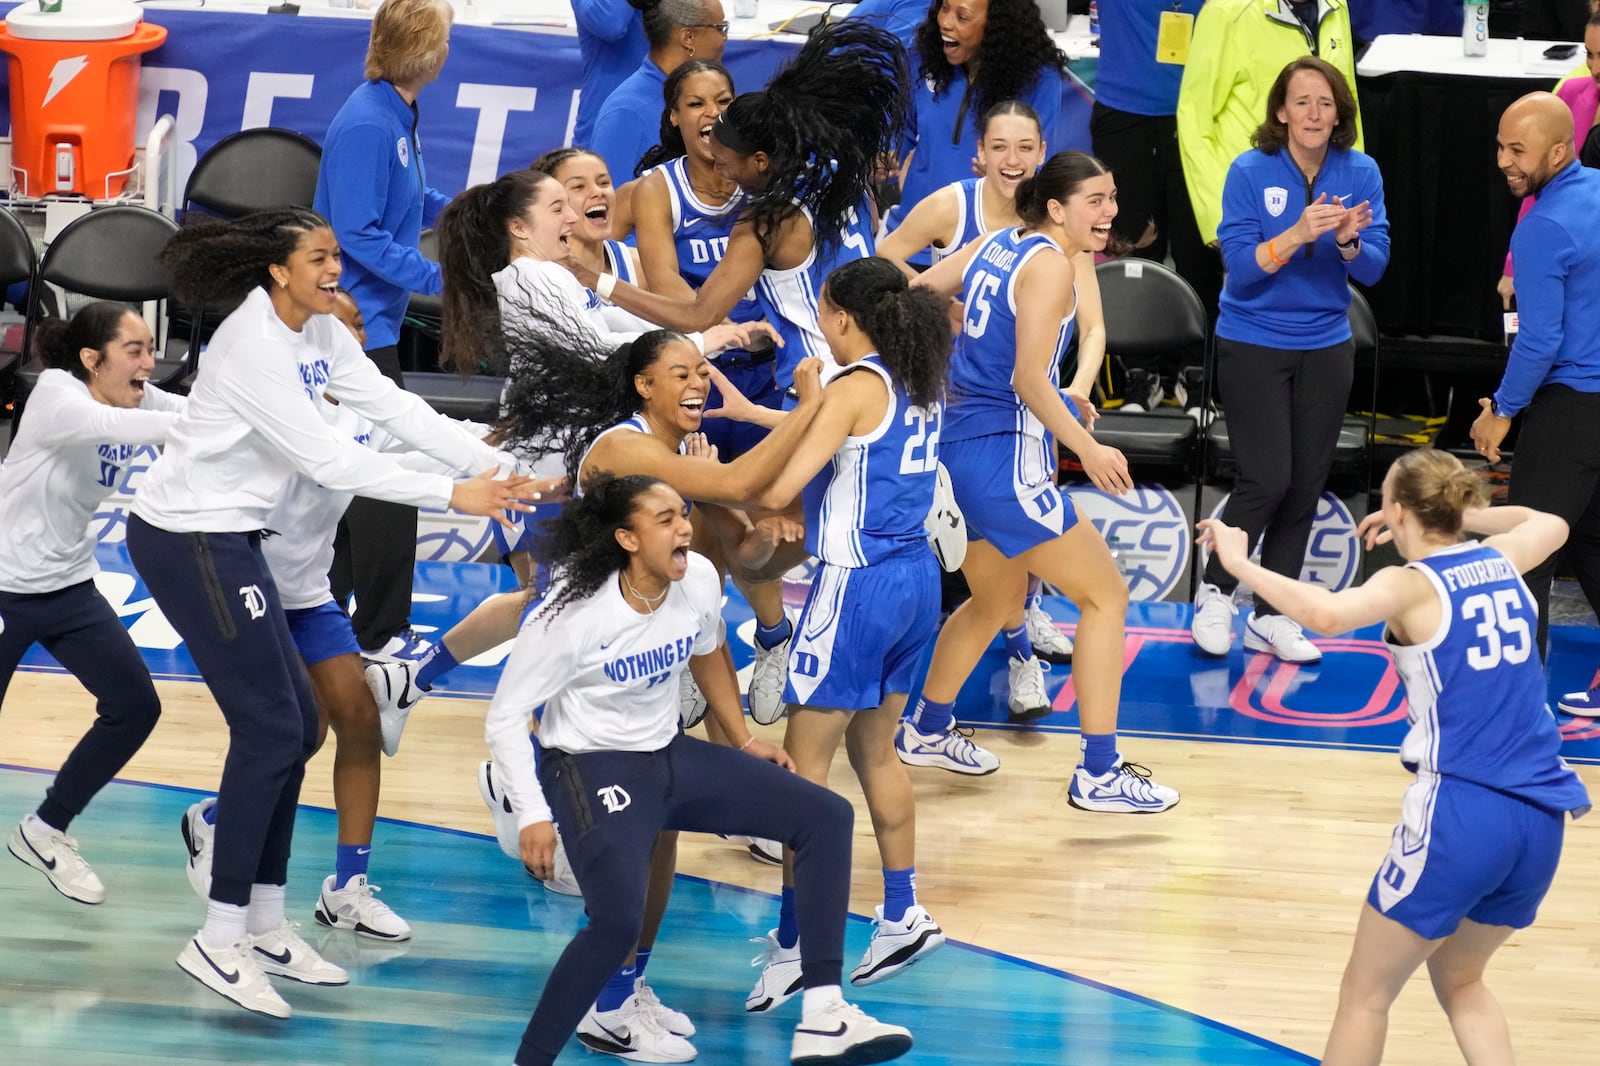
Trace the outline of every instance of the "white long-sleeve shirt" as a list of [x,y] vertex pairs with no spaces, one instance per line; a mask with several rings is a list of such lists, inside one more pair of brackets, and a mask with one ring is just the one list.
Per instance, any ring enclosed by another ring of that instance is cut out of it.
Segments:
[[133,512],[156,527],[170,531],[241,532],[267,528],[270,514],[295,474],[303,474],[329,489],[421,506],[446,507],[454,484],[447,475],[414,473],[333,430],[315,410],[324,392],[452,469],[483,470],[500,465],[497,452],[430,409],[420,397],[399,388],[381,374],[342,324],[330,315],[313,315],[299,333],[279,319],[265,290],[256,289],[221,324],[203,358],[186,409],[169,436],[166,451],[147,471],[132,505]]
[[[670,586],[664,602],[652,613],[640,614],[627,603],[613,574],[593,596],[567,604],[552,618],[544,605],[528,612],[488,709],[485,730],[499,779],[517,814],[520,827],[551,820],[537,777],[529,734],[535,708],[545,705],[540,725],[540,744],[572,754],[595,751],[657,751],[667,746],[679,731],[678,678],[691,657],[713,653],[722,643],[721,608],[722,584],[713,563],[691,552],[686,577]],[[554,603],[565,584],[558,580],[547,593],[544,604]]]
[[95,540],[88,523],[98,507],[115,490],[124,465],[137,447],[164,442],[186,401],[148,385],[139,409],[115,408],[94,400],[86,384],[62,369],[47,369],[41,374],[26,409],[26,417],[0,469],[0,591],[34,594],[56,591],[92,578],[98,570],[94,557]]

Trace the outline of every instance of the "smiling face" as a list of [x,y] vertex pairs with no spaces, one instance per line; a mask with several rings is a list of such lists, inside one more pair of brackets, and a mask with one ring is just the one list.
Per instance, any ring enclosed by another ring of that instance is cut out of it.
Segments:
[[682,133],[688,154],[706,163],[714,163],[711,144],[711,129],[716,119],[731,103],[734,97],[731,84],[727,79],[714,71],[701,71],[686,77],[681,84],[676,104],[669,115],[670,122]]
[[664,344],[657,353],[655,361],[636,377],[634,383],[647,416],[653,424],[671,428],[685,434],[698,431],[701,426],[705,403],[711,386],[709,365],[703,355],[688,341],[676,340]]
[[1104,250],[1111,234],[1111,224],[1118,212],[1114,179],[1110,172],[1085,179],[1074,193],[1070,194],[1064,202],[1051,200],[1049,204],[1051,218],[1064,229],[1068,242],[1075,248],[1098,252]]
[[585,152],[573,156],[557,167],[552,175],[565,188],[570,206],[578,217],[573,231],[583,241],[596,244],[610,236],[611,217],[615,208],[616,194],[609,171],[601,157]]
[[272,295],[286,321],[303,320],[311,315],[333,313],[337,299],[338,282],[342,272],[341,253],[331,228],[319,226],[302,234],[294,249],[284,263],[270,265],[269,272],[275,283]]
[[545,261],[559,261],[568,255],[568,240],[579,219],[562,184],[552,178],[547,177],[539,181],[523,212],[507,222],[507,229],[511,239],[511,255],[513,259],[522,256]]
[[645,578],[655,579],[649,584],[679,581],[686,575],[693,528],[688,518],[688,508],[681,496],[668,485],[656,484],[638,496],[627,527],[616,532],[617,541],[631,556],[628,571],[634,575],[633,584],[645,588]]
[[81,348],[80,357],[89,373],[88,388],[95,401],[110,406],[124,408],[139,408],[145,393],[145,385],[154,366],[153,337],[143,318],[131,310],[121,318],[116,334],[103,350]]
[[1021,115],[1001,114],[990,118],[979,143],[977,155],[988,179],[993,181],[1007,199],[1014,198],[1017,187],[1025,178],[1034,174],[1046,159],[1046,146],[1036,122]]
[[1497,165],[1505,177],[1510,191],[1517,197],[1536,195],[1550,178],[1568,161],[1568,142],[1560,141],[1528,110],[1519,110],[1514,104],[1502,118],[1497,134]]
[[767,184],[768,155],[759,151],[747,156],[739,154],[726,146],[713,134],[708,142],[715,171],[725,179],[733,182],[747,192],[757,195]]
[[943,0],[937,13],[937,24],[940,33],[944,58],[953,66],[966,66],[976,59],[983,41],[987,22],[988,0]]
[[1324,75],[1310,70],[1299,70],[1294,73],[1288,82],[1284,105],[1276,111],[1276,118],[1285,125],[1289,144],[1303,153],[1318,155],[1324,152],[1339,121],[1333,90]]

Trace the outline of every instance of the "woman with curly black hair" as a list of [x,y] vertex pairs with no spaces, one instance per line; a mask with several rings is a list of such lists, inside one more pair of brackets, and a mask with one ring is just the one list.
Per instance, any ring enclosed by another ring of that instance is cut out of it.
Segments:
[[[878,1022],[842,999],[843,928],[848,904],[853,811],[843,798],[792,773],[787,754],[747,733],[734,676],[721,654],[721,584],[710,561],[690,551],[692,531],[683,497],[658,478],[596,476],[548,529],[541,553],[556,564],[559,579],[524,622],[490,707],[485,733],[498,763],[517,767],[504,784],[519,809],[550,808],[559,827],[590,918],[552,968],[514,1060],[521,1066],[551,1065],[616,966],[633,950],[642,920],[650,856],[659,832],[673,830],[768,835],[794,850],[801,926],[805,934],[803,1017],[794,1034],[790,1058],[809,1063],[875,1063],[897,1058],[912,1047],[908,1030]],[[681,732],[675,702],[677,678],[686,668],[693,672],[736,748],[706,743]],[[549,847],[554,832],[546,821],[523,828],[524,850]],[[536,770],[527,738],[535,707],[545,705],[538,727],[543,755]]]
[[1022,100],[1039,116],[1043,139],[1055,143],[1066,57],[1053,42],[1032,0],[935,0],[915,38],[916,75],[911,118],[902,135],[901,202],[887,217],[890,228],[921,201],[947,185],[973,176],[982,119],[994,105],[1007,100]]

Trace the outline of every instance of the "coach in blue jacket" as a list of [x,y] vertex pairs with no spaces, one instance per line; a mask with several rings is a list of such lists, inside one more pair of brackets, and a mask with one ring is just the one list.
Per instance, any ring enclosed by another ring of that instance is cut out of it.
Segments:
[[[1328,475],[1353,376],[1354,343],[1348,319],[1349,281],[1376,283],[1388,263],[1389,244],[1381,177],[1374,161],[1354,149],[1356,103],[1342,72],[1321,58],[1306,56],[1287,64],[1269,91],[1266,120],[1253,136],[1256,147],[1235,159],[1225,179],[1218,235],[1226,271],[1216,328],[1217,374],[1238,476],[1221,518],[1261,541],[1261,565],[1276,573],[1299,577],[1318,500]],[[1196,597],[1192,634],[1197,645],[1208,654],[1225,655],[1231,645],[1234,580],[1212,555]],[[1321,653],[1304,637],[1299,625],[1258,598],[1245,627],[1245,647],[1296,663],[1318,662]]]
[[[314,202],[315,209],[329,220],[343,254],[342,284],[350,291],[365,321],[368,355],[386,375],[403,385],[398,349],[400,327],[412,291],[430,296],[442,292],[441,269],[417,250],[421,231],[449,200],[427,184],[417,132],[419,91],[437,78],[448,54],[453,8],[443,0],[385,0],[373,18],[363,82],[335,115],[326,136]],[[408,657],[419,650],[408,626],[417,524],[416,508],[357,497],[350,506],[337,538],[332,580],[334,596],[343,604],[353,589],[358,603],[353,620],[358,641],[366,652]]]

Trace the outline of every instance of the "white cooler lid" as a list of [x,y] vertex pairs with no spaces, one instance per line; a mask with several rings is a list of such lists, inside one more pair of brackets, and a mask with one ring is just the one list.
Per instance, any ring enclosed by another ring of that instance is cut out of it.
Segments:
[[54,13],[41,12],[37,0],[29,0],[12,9],[6,17],[7,28],[13,36],[26,39],[72,41],[90,41],[119,39],[131,35],[142,20],[142,8],[126,0],[64,0],[62,10]]

